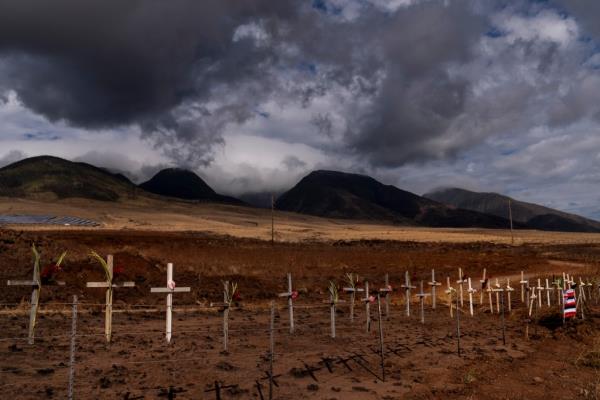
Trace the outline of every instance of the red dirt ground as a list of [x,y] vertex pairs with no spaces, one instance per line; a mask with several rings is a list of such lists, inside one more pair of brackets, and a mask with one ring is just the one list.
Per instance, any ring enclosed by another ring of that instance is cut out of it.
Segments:
[[[257,379],[267,399],[269,301],[276,300],[275,361],[275,399],[321,398],[327,399],[544,399],[568,397],[592,399],[600,397],[600,309],[592,299],[585,320],[572,321],[563,328],[558,317],[558,306],[543,307],[529,325],[529,340],[525,336],[526,318],[517,291],[513,297],[514,310],[506,319],[507,345],[502,345],[500,316],[477,304],[475,318],[461,311],[461,356],[457,355],[456,319],[451,319],[444,299],[433,311],[427,298],[425,324],[419,322],[417,298],[413,298],[413,316],[404,316],[404,296],[399,291],[393,294],[390,316],[383,318],[386,381],[381,378],[376,306],[372,306],[372,328],[366,333],[364,306],[356,304],[356,320],[350,323],[347,305],[340,304],[337,315],[337,339],[329,338],[329,307],[324,303],[329,279],[344,285],[344,272],[355,272],[380,288],[386,272],[398,290],[405,270],[409,270],[414,282],[429,279],[431,267],[442,282],[449,274],[456,281],[459,266],[478,283],[484,266],[492,277],[514,276],[513,287],[519,288],[516,277],[522,269],[531,277],[569,272],[579,276],[597,276],[600,245],[511,246],[482,243],[460,244],[362,241],[354,242],[277,243],[209,236],[198,233],[64,231],[24,232],[0,230],[0,281],[31,278],[30,243],[35,242],[41,250],[44,263],[64,250],[70,251],[60,278],[68,283],[66,287],[43,289],[34,346],[26,345],[28,304],[13,305],[28,300],[30,293],[27,288],[5,287],[1,290],[0,381],[4,399],[66,398],[71,320],[69,304],[74,293],[80,297],[75,384],[76,398],[141,399],[168,398],[166,391],[173,386],[177,399],[215,399],[214,380],[234,386],[223,390],[222,399],[258,398]],[[102,302],[103,289],[85,289],[85,281],[102,279],[101,267],[88,256],[91,249],[101,254],[115,254],[115,264],[125,267],[124,280],[134,280],[137,288],[115,290],[115,310],[113,326],[114,338],[109,346],[104,340]],[[149,287],[166,285],[165,263],[174,262],[177,286],[192,286],[191,294],[175,294],[174,337],[170,347],[164,341],[164,295],[150,294]],[[240,307],[231,311],[229,353],[222,353],[221,316],[217,310],[204,308],[212,301],[222,300],[221,280],[238,281],[242,297]],[[285,272],[293,272],[295,285],[301,292],[296,309],[297,332],[290,336],[285,301],[275,295],[285,290]],[[307,366],[317,368],[313,378],[303,370]],[[323,358],[333,358],[330,372]]]

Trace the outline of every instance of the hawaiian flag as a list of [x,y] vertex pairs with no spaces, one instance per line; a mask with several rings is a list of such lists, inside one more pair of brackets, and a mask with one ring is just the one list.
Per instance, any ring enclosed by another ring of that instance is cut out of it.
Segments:
[[572,318],[576,316],[576,307],[577,303],[575,295],[575,289],[568,289],[563,291],[563,299],[564,305],[563,310],[564,318]]

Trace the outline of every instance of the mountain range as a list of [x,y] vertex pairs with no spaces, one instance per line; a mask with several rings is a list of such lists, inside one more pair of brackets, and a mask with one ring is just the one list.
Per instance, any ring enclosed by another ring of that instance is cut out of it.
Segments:
[[448,188],[425,194],[424,197],[450,205],[457,208],[470,210],[505,218],[509,218],[509,202],[513,221],[523,224],[532,229],[555,231],[600,232],[600,222],[585,218],[578,215],[568,213],[531,203],[516,200],[504,195],[496,193],[481,193],[458,188]]
[[[334,171],[319,170],[312,172],[299,181],[295,186],[277,198],[275,205],[277,210],[313,215],[321,217],[390,222],[395,224],[436,227],[454,227],[509,228],[508,201],[511,201],[514,228],[584,232],[600,232],[600,222],[534,204],[521,202],[496,193],[478,193],[455,188],[437,191],[420,196],[391,185],[385,185],[368,176]],[[72,198],[123,202],[146,197],[156,200],[191,202],[207,202],[241,206],[270,206],[270,194],[258,192],[240,196],[243,200],[217,193],[195,173],[187,170],[175,168],[164,169],[147,181],[138,186],[123,175],[85,163],[68,161],[57,157],[41,156],[26,159],[0,168],[0,196],[48,200]]]

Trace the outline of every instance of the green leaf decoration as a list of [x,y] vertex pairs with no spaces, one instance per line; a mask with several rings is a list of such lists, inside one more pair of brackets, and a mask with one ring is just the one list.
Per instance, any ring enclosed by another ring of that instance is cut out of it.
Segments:
[[103,257],[102,257],[94,251],[92,250],[90,254],[90,256],[94,258],[100,263],[104,270],[105,274],[105,278],[106,282],[110,285],[112,282],[112,274],[111,274],[107,263],[104,259]]

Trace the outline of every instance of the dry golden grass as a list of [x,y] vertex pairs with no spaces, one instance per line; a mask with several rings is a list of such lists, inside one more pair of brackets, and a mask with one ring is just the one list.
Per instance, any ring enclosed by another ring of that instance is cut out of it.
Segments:
[[[245,238],[253,238],[267,240],[271,239],[271,210],[212,204],[198,204],[174,201],[168,203],[149,199],[115,203],[77,199],[47,202],[39,202],[31,200],[0,198],[0,214],[22,214],[67,215],[92,219],[101,223],[102,227],[89,229],[159,231],[169,232],[194,231]],[[369,221],[356,221],[320,218],[285,212],[275,212],[275,237],[277,241],[368,240],[389,240],[427,242],[450,242],[461,243],[482,241],[496,243],[511,244],[510,230],[407,227]],[[600,243],[600,234],[551,232],[528,230],[516,230],[514,238],[514,244],[534,243],[547,244],[591,244]],[[18,229],[29,230],[57,229],[56,226],[19,226]],[[77,227],[62,227],[59,229],[82,229]]]

